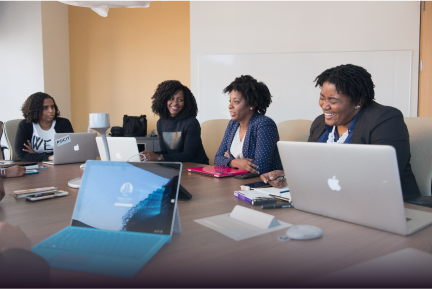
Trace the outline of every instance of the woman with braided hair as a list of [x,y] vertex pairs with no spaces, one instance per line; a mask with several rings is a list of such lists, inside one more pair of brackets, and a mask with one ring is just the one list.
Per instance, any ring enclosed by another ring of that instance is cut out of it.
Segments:
[[190,89],[183,85],[178,80],[168,80],[159,84],[153,96],[152,111],[160,117],[157,123],[157,128],[161,152],[152,152],[148,150],[141,152],[147,161],[168,161],[191,162],[205,164],[209,164],[209,160],[204,149],[201,138],[201,130],[199,122],[196,118],[198,110],[195,98]]
[[222,91],[230,94],[228,109],[229,109],[231,120],[228,125],[223,139],[215,157],[215,165],[220,166],[242,169],[255,174],[262,174],[274,170],[283,170],[276,143],[279,141],[279,135],[275,122],[270,118],[264,115],[271,102],[271,95],[269,90],[263,82],[259,82],[250,75],[243,75],[238,77]]
[[[338,144],[363,144],[390,145],[394,147],[396,151],[402,190],[404,199],[419,197],[420,193],[410,163],[410,147],[408,130],[401,112],[396,108],[381,105],[374,101],[374,85],[371,75],[362,67],[350,64],[329,68],[316,77],[315,82],[321,88],[319,100],[319,105],[324,112],[313,121],[310,131],[309,142],[318,142]],[[266,182],[269,181],[273,186],[278,187],[286,185],[286,179],[275,179],[284,175],[283,171],[274,171],[260,177]]]

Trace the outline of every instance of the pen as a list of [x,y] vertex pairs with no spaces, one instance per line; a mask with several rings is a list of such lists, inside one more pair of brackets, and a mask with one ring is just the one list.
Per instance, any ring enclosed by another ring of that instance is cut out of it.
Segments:
[[266,209],[281,208],[289,208],[294,207],[290,204],[269,204],[265,205],[262,205],[262,209]]
[[278,195],[268,194],[271,196],[275,198],[283,201],[290,202],[290,199],[288,198],[277,196]]

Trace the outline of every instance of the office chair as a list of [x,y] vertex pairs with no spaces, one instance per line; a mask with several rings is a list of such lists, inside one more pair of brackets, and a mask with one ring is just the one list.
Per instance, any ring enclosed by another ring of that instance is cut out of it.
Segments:
[[289,120],[281,122],[277,125],[278,130],[281,141],[292,141],[307,142],[309,135],[312,122],[311,120],[298,119],[296,120]]
[[[4,160],[5,158],[4,154],[4,150],[8,148],[4,146],[1,146],[0,160]],[[4,124],[1,120],[0,123],[0,139],[2,138],[3,132],[3,128]]]
[[201,136],[204,148],[207,156],[209,160],[210,165],[214,165],[214,158],[219,147],[221,143],[226,129],[229,122],[229,119],[215,119],[206,121],[201,124]]
[[422,196],[418,198],[405,200],[405,202],[425,206],[432,207],[431,187],[432,173],[432,118],[428,117],[405,117],[404,120],[407,126],[410,138],[410,147],[411,157],[410,161],[413,173],[416,179],[421,195]]
[[19,159],[15,149],[15,143],[16,135],[19,123],[23,120],[21,119],[13,119],[15,120],[10,120],[5,122],[4,125],[4,131],[7,143],[8,143],[9,151],[9,160],[15,161],[19,161],[21,159]]

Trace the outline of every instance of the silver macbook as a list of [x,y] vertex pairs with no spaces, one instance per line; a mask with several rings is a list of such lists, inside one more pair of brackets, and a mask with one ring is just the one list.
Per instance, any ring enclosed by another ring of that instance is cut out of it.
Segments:
[[97,133],[54,133],[54,147],[53,151],[54,155],[54,161],[47,161],[43,163],[53,165],[75,163],[82,163],[88,160],[95,160],[97,155],[97,149],[95,140]]
[[[111,161],[134,162],[140,162],[138,154],[139,154],[138,149],[136,138],[132,137],[108,137],[107,139],[110,158]],[[100,156],[102,161],[107,161],[104,144],[101,137],[96,137],[96,141]]]
[[395,148],[390,146],[378,145],[360,145],[354,144],[340,145],[321,143],[287,142],[278,141],[278,147],[294,206],[297,209],[341,220],[382,230],[403,235],[409,235],[427,226],[432,224],[432,213],[404,208]]

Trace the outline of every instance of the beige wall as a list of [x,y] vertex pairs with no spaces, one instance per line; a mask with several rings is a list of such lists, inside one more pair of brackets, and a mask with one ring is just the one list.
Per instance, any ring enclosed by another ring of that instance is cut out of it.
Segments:
[[69,56],[68,11],[68,5],[55,1],[41,1],[42,29],[43,57],[44,85],[44,92],[54,97],[62,116],[71,120],[70,76]]
[[82,132],[87,130],[89,113],[102,112],[110,114],[111,126],[122,126],[123,115],[147,115],[148,123],[148,132],[156,128],[156,123],[158,119],[151,110],[151,97],[158,84],[164,80],[177,79],[190,88],[190,37],[189,2],[152,2],[149,8],[139,9],[118,8],[109,10],[108,17],[104,18],[87,8],[69,6],[70,79],[71,87],[72,123],[76,132]]

